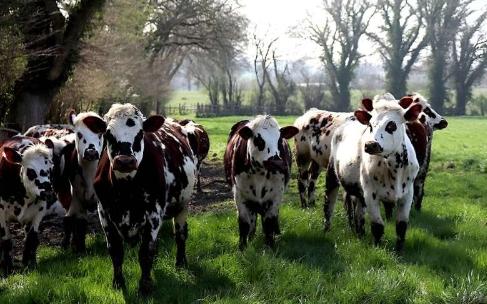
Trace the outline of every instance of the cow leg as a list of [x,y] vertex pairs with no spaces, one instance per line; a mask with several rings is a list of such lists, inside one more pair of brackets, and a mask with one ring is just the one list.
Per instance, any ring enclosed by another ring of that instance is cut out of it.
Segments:
[[389,202],[383,202],[384,207],[385,211],[386,220],[389,221],[392,219],[393,214],[394,204]]
[[380,203],[377,199],[373,199],[372,194],[373,193],[365,192],[365,201],[368,213],[371,220],[371,230],[374,237],[374,244],[379,245],[381,239],[384,232],[384,223],[380,213]]
[[312,160],[309,171],[308,190],[308,205],[311,206],[315,206],[315,195],[316,183],[320,173],[321,169],[318,163]]
[[0,268],[3,268],[4,274],[6,276],[12,272],[13,268],[12,252],[13,246],[13,242],[11,239],[10,233],[5,219],[5,215],[2,211],[0,214]]
[[82,215],[79,215],[81,216],[75,218],[75,225],[73,230],[72,247],[74,252],[78,253],[82,253],[86,251],[86,245],[85,241],[87,232],[87,227],[88,225],[86,217],[85,219],[86,214]]
[[36,267],[36,254],[39,243],[38,235],[39,227],[40,223],[44,216],[46,208],[46,204],[43,202],[44,206],[43,211],[39,211],[34,217],[32,222],[24,226],[24,228],[26,235],[23,254],[22,263],[24,267]]
[[186,241],[188,237],[188,228],[186,220],[187,218],[187,210],[186,208],[178,214],[174,219],[174,228],[176,245],[177,249],[176,254],[176,267],[183,267],[187,266],[186,249]]
[[345,190],[344,197],[344,205],[347,215],[349,225],[352,231],[355,231],[355,226],[354,213],[355,211],[353,199],[351,195],[347,192]]
[[421,179],[418,175],[414,181],[414,206],[417,211],[421,210],[423,197],[424,195],[424,183],[425,181],[422,177]]
[[306,192],[308,185],[309,172],[310,160],[305,157],[299,154],[297,155],[298,175],[298,188],[300,195],[301,206],[302,208],[306,208],[307,207],[306,196]]
[[86,210],[82,205],[76,195],[74,195],[70,205],[70,207],[66,215],[66,218],[70,218],[67,223],[71,222],[72,227],[70,231],[65,231],[66,240],[69,244],[69,239],[72,233],[71,246],[74,252],[79,253],[85,252],[86,248],[85,241],[87,229]]
[[275,247],[275,238],[276,232],[280,230],[278,222],[278,204],[275,202],[271,202],[268,208],[265,212],[262,217],[262,222],[263,230],[265,237],[265,244],[274,250]]
[[240,202],[237,200],[238,219],[239,229],[239,248],[240,250],[244,250],[247,246],[247,242],[251,228],[251,212],[244,203],[245,202]]
[[331,228],[331,220],[333,213],[338,193],[339,187],[339,183],[338,178],[336,175],[332,160],[330,160],[326,175],[325,198],[324,210],[325,222],[324,220],[325,231],[329,231]]
[[162,224],[159,213],[153,213],[149,221],[149,225],[147,225],[142,236],[142,240],[141,245],[139,251],[139,262],[141,270],[141,278],[139,282],[139,292],[142,296],[146,296],[152,292],[153,288],[153,284],[151,276],[151,272],[153,265],[154,258],[156,254],[157,246],[157,236],[159,231]]
[[103,216],[102,220],[102,213],[100,213],[100,219],[106,238],[108,250],[112,261],[113,267],[113,277],[112,284],[113,288],[118,289],[125,289],[125,280],[123,274],[122,266],[124,257],[123,241],[121,237],[118,233],[113,223],[109,221]]
[[[409,219],[409,215],[412,203],[412,196],[413,195],[409,194],[399,200],[397,213],[396,220],[396,233],[397,237],[395,249],[397,252],[401,252],[403,250],[408,223]],[[412,188],[409,192],[410,193],[414,192]]]
[[357,234],[359,237],[363,237],[365,234],[365,212],[366,206],[363,197],[354,197],[354,212],[355,230]]
[[26,235],[22,260],[23,267],[27,267],[31,268],[36,266],[36,252],[39,244],[38,233],[31,224],[27,224],[24,228]]
[[64,237],[63,235],[62,246],[66,250],[71,242],[71,240],[75,224],[75,218],[71,216],[65,216],[63,219]]
[[257,213],[253,212],[254,211],[249,211],[249,216],[250,224],[248,237],[249,241],[253,239],[255,235],[256,231],[257,219]]

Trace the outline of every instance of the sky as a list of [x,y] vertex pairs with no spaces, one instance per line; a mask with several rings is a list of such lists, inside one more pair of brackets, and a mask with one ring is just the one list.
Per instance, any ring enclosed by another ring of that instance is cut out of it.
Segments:
[[[296,1],[290,0],[242,0],[238,2],[242,5],[242,12],[250,19],[249,33],[257,33],[258,36],[269,41],[279,36],[276,46],[279,52],[279,56],[288,60],[294,60],[302,58],[307,58],[311,62],[318,62],[320,50],[314,42],[300,38],[293,38],[289,33],[290,30],[295,28],[299,30],[303,28],[308,17],[315,19],[323,15],[322,0],[300,0]],[[256,48],[250,43],[247,53],[249,57],[253,56]]]
[[[250,19],[249,33],[256,33],[261,37],[269,41],[279,36],[276,46],[280,57],[285,60],[293,61],[298,59],[305,58],[307,63],[313,66],[319,65],[320,48],[312,41],[301,38],[294,38],[288,33],[292,29],[297,29],[303,31],[305,27],[307,18],[316,21],[324,20],[326,15],[323,9],[323,0],[238,0],[242,7],[242,12]],[[365,37],[360,40],[360,47],[361,51],[365,56],[362,61],[373,64],[382,65],[380,58],[375,50],[375,45]],[[479,10],[486,7],[486,0],[476,0],[472,5],[473,10]],[[372,19],[370,29],[376,29],[382,20],[377,16]],[[253,57],[255,53],[255,47],[250,43],[246,53],[249,58]],[[487,26],[483,27],[487,30]]]

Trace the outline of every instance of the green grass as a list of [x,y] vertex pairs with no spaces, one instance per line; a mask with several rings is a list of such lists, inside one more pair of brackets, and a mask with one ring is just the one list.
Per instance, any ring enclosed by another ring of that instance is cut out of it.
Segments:
[[[149,303],[454,303],[485,303],[487,299],[487,158],[486,119],[470,118],[451,118],[447,129],[435,133],[432,162],[422,212],[412,211],[404,254],[398,257],[393,250],[395,238],[394,222],[387,223],[384,241],[380,247],[373,247],[369,231],[363,239],[358,239],[349,231],[342,206],[337,206],[332,230],[325,235],[322,228],[322,206],[307,210],[299,209],[294,166],[293,179],[282,206],[280,219],[282,231],[276,252],[266,249],[259,229],[256,238],[243,253],[237,250],[238,230],[233,202],[227,201],[213,211],[192,215],[189,221],[190,230],[187,250],[189,262],[188,270],[175,270],[175,246],[170,236],[170,224],[165,225],[161,231],[159,251],[153,270],[156,289]],[[136,293],[140,273],[136,250],[126,247],[124,270],[128,289],[126,293],[111,289],[112,268],[102,235],[90,236],[87,256],[80,257],[64,252],[60,249],[41,246],[38,255],[39,264],[37,270],[18,273],[0,281],[0,303],[124,303],[143,302]],[[209,159],[221,160],[229,127],[241,117],[226,117],[199,120],[209,131],[212,145]],[[294,117],[278,117],[281,126],[292,123]],[[323,177],[318,186],[318,197],[323,198]]]

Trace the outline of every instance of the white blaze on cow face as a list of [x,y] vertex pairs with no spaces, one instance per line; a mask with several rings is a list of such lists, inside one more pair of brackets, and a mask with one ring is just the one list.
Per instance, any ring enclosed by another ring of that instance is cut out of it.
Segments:
[[412,121],[416,120],[422,108],[420,104],[412,104],[409,108],[404,109],[397,103],[391,103],[390,100],[378,100],[372,104],[370,98],[362,101],[365,110],[359,110],[354,113],[359,122],[368,126],[363,136],[365,144],[364,149],[368,154],[387,156],[396,151],[398,145],[404,142],[406,133],[404,123],[408,121]]
[[46,144],[33,144],[28,146],[20,153],[13,148],[5,147],[4,150],[4,156],[7,161],[21,165],[20,173],[22,182],[28,198],[32,199],[37,197],[44,201],[54,202],[56,199],[52,186],[52,173],[54,165],[52,158],[52,142],[47,139]]
[[69,115],[69,121],[74,127],[75,135],[75,144],[78,155],[78,163],[82,163],[84,161],[99,161],[103,147],[103,135],[106,130],[106,124],[100,116],[93,112],[81,113],[77,115],[72,111]]
[[105,136],[107,143],[107,150],[111,165],[117,178],[134,177],[142,160],[144,149],[144,132],[154,132],[158,130],[164,122],[163,116],[154,116],[150,117],[146,120],[142,113],[132,104],[128,103],[126,104],[113,104],[108,112],[104,117],[107,124],[107,130]]
[[291,138],[298,133],[298,129],[292,126],[286,127],[280,129],[278,122],[270,115],[259,115],[239,130],[239,135],[243,138],[248,140],[247,145],[247,152],[250,157],[252,162],[256,162],[262,164],[266,161],[272,158],[280,158],[279,151],[279,141],[281,137],[287,139]]

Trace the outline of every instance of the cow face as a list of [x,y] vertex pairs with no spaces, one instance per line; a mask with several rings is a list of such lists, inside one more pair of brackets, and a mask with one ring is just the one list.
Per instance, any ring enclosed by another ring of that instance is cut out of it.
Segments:
[[355,111],[355,116],[357,120],[368,127],[364,134],[364,148],[365,152],[370,154],[387,156],[396,151],[404,143],[405,137],[405,127],[403,123],[416,120],[422,109],[421,104],[413,104],[405,110],[397,103],[392,103],[388,100],[379,100],[373,104],[370,99],[363,99],[362,104],[364,109]]
[[[447,120],[434,110],[425,98],[421,94],[415,93],[408,96],[412,99],[413,103],[417,103],[422,105],[423,109],[418,118],[422,124],[429,126],[433,130],[440,130],[446,128],[448,124]],[[402,100],[406,98],[400,99]]]
[[74,127],[75,135],[75,144],[78,154],[78,162],[80,163],[84,161],[99,161],[103,146],[103,135],[107,128],[106,124],[100,116],[93,112],[81,113],[77,115],[72,111],[69,115],[69,121]]
[[238,133],[243,139],[247,140],[247,150],[251,161],[265,166],[267,165],[272,166],[272,163],[282,162],[282,160],[279,151],[279,147],[282,139],[290,139],[298,133],[298,129],[293,126],[289,126],[280,128],[276,120],[269,115],[259,115],[245,126],[239,129]]
[[110,161],[116,177],[119,178],[133,177],[136,173],[138,166],[142,160],[144,148],[144,132],[156,132],[163,124],[165,119],[161,116],[152,116],[145,120],[143,114],[133,105],[128,103],[126,104],[114,104],[105,116],[105,120],[107,123],[107,130],[105,136],[107,144],[107,150]]
[[32,144],[25,148],[21,154],[16,149],[9,147],[4,147],[3,156],[8,162],[21,165],[21,178],[28,197],[33,198],[37,197],[49,203],[52,203],[57,199],[52,187],[52,175],[54,164],[53,165],[52,155],[53,143],[48,138],[45,144]]

